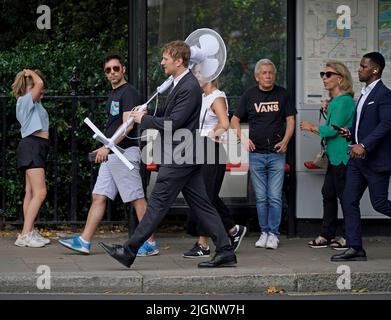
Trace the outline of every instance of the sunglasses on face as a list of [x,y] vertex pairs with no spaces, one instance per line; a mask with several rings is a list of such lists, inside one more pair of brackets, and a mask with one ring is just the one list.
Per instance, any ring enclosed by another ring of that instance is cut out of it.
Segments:
[[320,76],[322,79],[325,75],[327,77],[325,78],[329,78],[333,75],[339,75],[338,73],[330,71],[326,71],[328,72],[320,72]]
[[111,73],[112,69],[114,72],[119,72],[120,70],[120,66],[115,66],[113,67],[108,67],[104,69],[106,70],[104,70],[106,74],[107,74]]

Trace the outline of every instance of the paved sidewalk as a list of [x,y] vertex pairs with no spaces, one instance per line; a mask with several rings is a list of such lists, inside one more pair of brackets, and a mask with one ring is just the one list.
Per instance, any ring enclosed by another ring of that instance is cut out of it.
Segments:
[[[113,237],[113,235],[96,237],[93,243],[92,254],[88,256],[75,253],[63,247],[52,239],[52,244],[44,248],[18,248],[13,245],[14,238],[0,238],[0,293],[11,292],[18,293],[33,292],[131,294],[225,294],[254,293],[265,294],[267,288],[285,289],[286,294],[340,292],[337,286],[337,279],[342,275],[337,273],[338,263],[333,263],[329,259],[336,251],[329,248],[319,249],[310,249],[306,244],[310,239],[297,238],[289,239],[282,235],[279,250],[269,250],[253,247],[258,235],[253,233],[245,237],[237,253],[238,263],[236,267],[205,270],[196,268],[199,262],[210,258],[192,259],[184,259],[181,254],[194,245],[195,239],[182,234],[158,234],[157,238],[161,254],[151,257],[138,257],[130,270],[124,267],[106,255],[97,243],[102,240],[108,243],[121,243],[127,238],[125,234]],[[369,261],[347,263],[351,271],[351,291],[391,292],[391,237],[372,237],[363,240]],[[38,274],[36,269],[41,265],[48,265],[51,271],[51,289],[40,291],[37,287]]]

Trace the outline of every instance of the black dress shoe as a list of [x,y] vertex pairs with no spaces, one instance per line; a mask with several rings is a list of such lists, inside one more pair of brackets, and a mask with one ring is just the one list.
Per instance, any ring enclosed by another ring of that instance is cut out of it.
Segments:
[[223,251],[225,252],[216,253],[212,260],[199,263],[198,266],[200,268],[206,268],[225,267],[232,266],[236,264],[237,264],[236,254],[232,251]]
[[135,254],[129,249],[124,248],[122,245],[118,245],[116,244],[111,246],[106,244],[100,241],[99,245],[112,257],[128,268],[130,268],[136,257],[136,254]]
[[366,253],[364,249],[360,250],[357,250],[351,247],[348,248],[350,249],[348,249],[341,254],[336,254],[331,257],[331,261],[335,262],[348,261],[367,261],[367,258]]

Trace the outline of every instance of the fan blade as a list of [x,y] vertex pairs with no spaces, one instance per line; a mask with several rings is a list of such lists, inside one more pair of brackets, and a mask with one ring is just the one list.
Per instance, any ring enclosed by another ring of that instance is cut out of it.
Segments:
[[94,133],[93,138],[101,142],[105,145],[109,144],[109,140],[94,124],[87,116],[84,120],[85,123],[92,129],[95,134]]
[[210,56],[216,54],[219,50],[220,46],[218,41],[214,36],[207,34],[203,35],[199,38],[199,40],[201,49],[205,54],[205,56]]
[[[88,117],[84,119],[84,121],[95,133],[94,137],[99,141],[100,141],[106,145],[108,145],[110,141],[110,140],[106,138],[102,132],[93,124],[91,120]],[[133,170],[135,168],[123,154],[124,150],[121,148],[116,146],[116,144],[109,148],[112,150],[125,165],[129,170]]]
[[219,66],[219,61],[216,59],[206,59],[201,63],[201,67],[200,72],[202,77],[207,78],[213,75],[217,70]]

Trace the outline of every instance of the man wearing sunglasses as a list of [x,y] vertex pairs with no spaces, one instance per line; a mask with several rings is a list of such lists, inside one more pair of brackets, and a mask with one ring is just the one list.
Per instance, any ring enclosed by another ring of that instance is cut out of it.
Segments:
[[391,169],[391,90],[384,85],[381,79],[382,73],[385,67],[385,59],[378,51],[363,55],[358,72],[359,80],[365,84],[358,101],[351,128],[341,128],[340,134],[351,140],[352,144],[350,148],[350,158],[347,169],[345,186],[342,203],[345,222],[348,250],[342,253],[331,257],[331,261],[366,261],[367,257],[362,245],[361,218],[359,204],[364,192],[368,188],[372,206],[376,211],[391,217],[391,202],[388,198],[388,193]]
[[[91,241],[96,230],[104,214],[106,207],[107,198],[114,200],[119,191],[121,198],[124,203],[131,203],[135,209],[138,219],[141,220],[144,216],[147,204],[145,200],[141,177],[139,171],[139,166],[141,155],[138,143],[138,132],[136,126],[131,125],[127,128],[126,137],[122,135],[117,139],[116,144],[124,150],[124,156],[135,166],[134,170],[130,171],[109,148],[103,146],[94,151],[96,163],[101,163],[97,180],[92,193],[92,203],[88,215],[86,226],[81,236],[75,236],[69,239],[59,240],[60,244],[72,250],[86,254],[90,254]],[[108,97],[106,104],[106,111],[108,115],[108,120],[106,124],[105,133],[106,137],[111,137],[117,130],[127,119],[132,109],[139,104],[139,96],[137,90],[127,82],[124,76],[126,69],[122,62],[122,58],[119,54],[111,53],[105,57],[104,66],[104,70],[107,80],[111,83],[112,89]],[[143,245],[138,252],[138,256],[146,256],[155,255],[160,253],[152,235]]]

